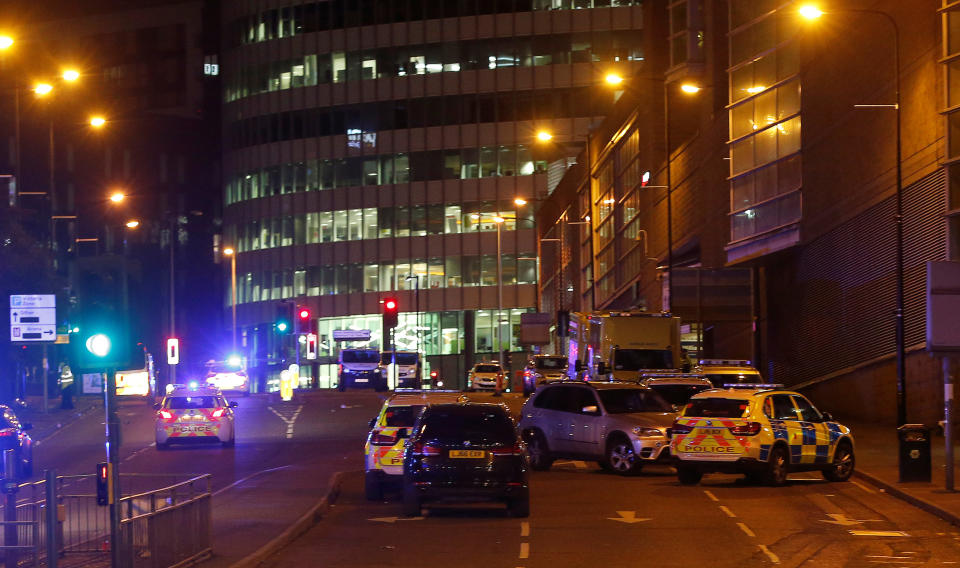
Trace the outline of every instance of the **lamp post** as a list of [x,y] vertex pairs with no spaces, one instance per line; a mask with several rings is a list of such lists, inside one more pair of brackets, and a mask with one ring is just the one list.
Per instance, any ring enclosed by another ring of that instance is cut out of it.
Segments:
[[[413,280],[415,283],[415,309],[416,311],[415,320],[417,343],[417,352],[420,353],[422,347],[420,319],[419,287],[419,274],[410,273],[405,279],[407,281]],[[394,353],[394,359],[397,357]]]
[[223,248],[223,255],[230,257],[231,267],[231,297],[232,319],[232,342],[233,352],[236,352],[237,344],[237,293],[236,270],[236,253],[234,249],[230,247]]
[[[894,44],[894,76],[895,104],[871,104],[853,105],[857,108],[891,108],[895,110],[896,126],[895,140],[896,152],[895,229],[896,285],[895,312],[896,369],[897,381],[897,424],[902,425],[907,422],[906,409],[905,359],[904,269],[902,162],[900,75],[900,36],[899,27],[894,18],[888,13],[880,10],[864,9],[844,9],[830,11],[838,13],[848,13],[869,14],[882,17],[892,27]],[[807,5],[799,9],[800,15],[809,20],[817,19],[825,13],[815,6]]]
[[[497,319],[496,323],[498,348],[499,354],[499,362],[502,370],[506,371],[504,354],[502,325],[503,295],[502,268],[501,233],[501,228],[504,222],[504,218],[498,215],[492,218],[496,224],[497,240],[497,275],[498,297]],[[502,381],[498,381],[494,396],[502,396]]]

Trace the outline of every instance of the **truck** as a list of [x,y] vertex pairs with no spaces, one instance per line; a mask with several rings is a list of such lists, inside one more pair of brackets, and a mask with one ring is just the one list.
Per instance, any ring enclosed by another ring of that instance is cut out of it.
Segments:
[[655,370],[678,370],[682,367],[680,331],[680,318],[666,312],[658,313],[638,311],[607,311],[584,313],[574,312],[570,314],[568,337],[568,367],[571,378],[585,380],[616,380],[638,382],[640,372]]

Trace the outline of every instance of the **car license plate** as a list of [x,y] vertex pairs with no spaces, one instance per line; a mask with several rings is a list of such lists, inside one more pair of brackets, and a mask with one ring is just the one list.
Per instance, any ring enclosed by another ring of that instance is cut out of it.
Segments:
[[368,379],[364,378],[358,378],[354,379],[354,382],[360,383],[364,383],[368,382]]
[[487,452],[480,450],[449,450],[449,458],[470,458],[475,459],[480,458],[484,458]]

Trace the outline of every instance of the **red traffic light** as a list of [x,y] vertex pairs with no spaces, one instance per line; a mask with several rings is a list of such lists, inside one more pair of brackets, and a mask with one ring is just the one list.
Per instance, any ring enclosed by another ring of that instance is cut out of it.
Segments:
[[384,302],[384,306],[386,310],[392,311],[397,309],[397,304],[396,300],[392,299],[389,299]]
[[311,313],[311,311],[307,308],[300,308],[298,312],[298,316],[301,321],[310,319]]

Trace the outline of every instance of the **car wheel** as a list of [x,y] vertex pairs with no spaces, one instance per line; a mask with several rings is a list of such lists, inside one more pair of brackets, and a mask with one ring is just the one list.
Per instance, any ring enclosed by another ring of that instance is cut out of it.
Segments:
[[633,447],[629,440],[622,436],[617,436],[608,442],[605,460],[609,465],[612,471],[620,475],[630,475],[639,472],[643,466],[634,452]]
[[833,461],[830,467],[822,471],[823,478],[833,482],[840,482],[847,481],[851,476],[854,470],[855,464],[855,456],[851,445],[847,440],[839,443],[834,455]]
[[367,471],[365,475],[365,495],[367,500],[372,501],[379,501],[383,499],[383,490],[380,477],[376,471]]
[[415,487],[411,484],[404,484],[403,489],[402,512],[405,517],[417,517],[421,516],[422,509],[420,499]]
[[529,458],[530,468],[536,471],[544,471],[549,470],[555,460],[551,455],[544,435],[538,430],[531,431],[527,438],[527,447]]
[[768,485],[775,486],[781,486],[786,483],[789,463],[789,459],[786,449],[782,446],[777,446],[771,450],[766,472],[764,476],[764,480]]
[[682,485],[695,485],[699,483],[703,476],[702,472],[692,467],[679,466],[677,469],[678,479]]
[[529,494],[525,495],[525,496],[508,500],[507,505],[507,511],[510,516],[516,518],[525,518],[529,517],[530,511]]

